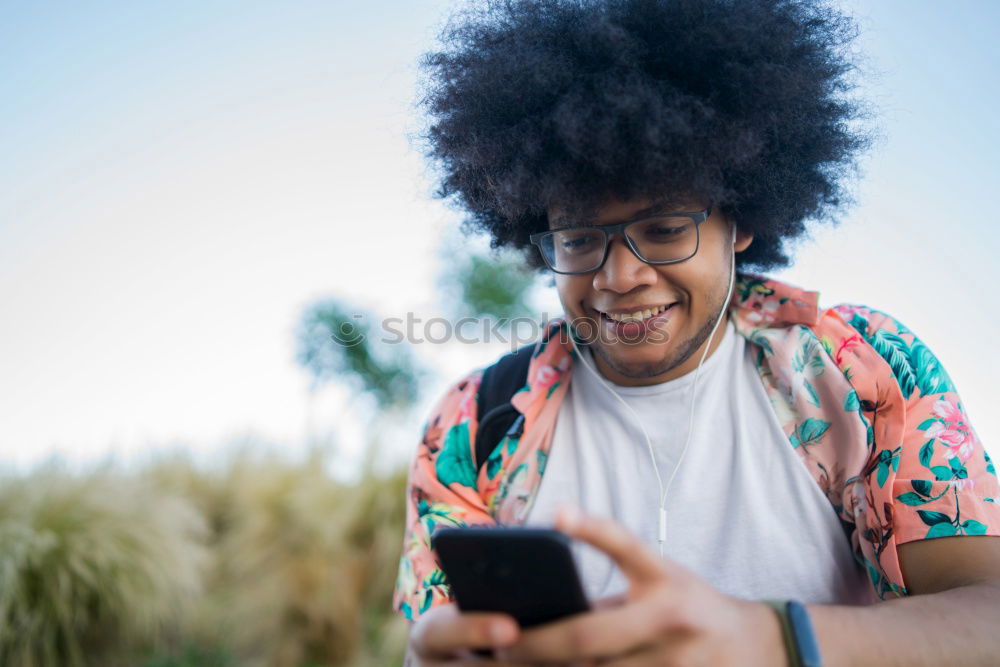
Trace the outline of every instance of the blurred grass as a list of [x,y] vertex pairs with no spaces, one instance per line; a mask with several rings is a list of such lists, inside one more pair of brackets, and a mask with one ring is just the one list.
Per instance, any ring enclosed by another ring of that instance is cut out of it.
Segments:
[[327,459],[318,453],[299,463],[245,448],[214,469],[200,468],[182,456],[162,457],[128,474],[108,469],[74,474],[49,466],[21,477],[0,479],[0,666],[142,665],[152,667],[208,665],[369,667],[401,664],[408,624],[391,611],[391,597],[401,545],[404,515],[405,469],[384,477],[367,472],[356,486],[339,483],[327,474]]

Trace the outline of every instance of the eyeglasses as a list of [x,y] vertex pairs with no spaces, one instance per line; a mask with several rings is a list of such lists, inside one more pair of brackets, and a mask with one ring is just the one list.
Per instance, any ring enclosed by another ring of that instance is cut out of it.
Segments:
[[649,264],[660,265],[682,262],[695,255],[699,246],[700,237],[699,226],[710,216],[712,208],[711,204],[706,210],[695,212],[679,212],[653,216],[612,225],[567,227],[529,235],[530,242],[538,248],[547,266],[557,273],[568,275],[587,273],[600,269],[607,259],[610,235],[621,233],[632,252],[642,261]]

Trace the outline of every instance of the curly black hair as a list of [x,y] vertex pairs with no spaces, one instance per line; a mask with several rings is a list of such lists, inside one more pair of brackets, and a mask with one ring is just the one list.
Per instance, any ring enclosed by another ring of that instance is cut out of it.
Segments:
[[756,236],[752,246],[738,256],[738,266],[764,270],[789,265],[787,242],[804,234],[806,220],[835,220],[837,210],[850,199],[844,181],[871,140],[861,121],[867,117],[863,104],[852,97],[855,66],[849,49],[857,31],[852,21],[825,2],[800,0],[484,0],[470,4],[452,16],[440,36],[440,45],[421,59],[426,87],[420,103],[427,110],[426,151],[441,171],[437,196],[454,202],[467,213],[466,229],[489,233],[492,247],[522,249],[532,267],[543,268],[528,235],[547,228],[547,208],[554,204],[584,216],[609,198],[708,199]]

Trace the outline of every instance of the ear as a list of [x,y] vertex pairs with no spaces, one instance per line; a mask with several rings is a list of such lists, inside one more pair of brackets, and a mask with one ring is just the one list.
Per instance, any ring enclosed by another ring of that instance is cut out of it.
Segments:
[[736,225],[736,232],[733,245],[735,252],[741,252],[751,245],[754,236],[752,232],[748,231],[736,224],[736,222],[731,218],[727,218],[731,225]]
[[736,239],[734,245],[734,252],[741,252],[747,249],[751,244],[754,237],[752,232],[742,230],[741,228],[737,228]]

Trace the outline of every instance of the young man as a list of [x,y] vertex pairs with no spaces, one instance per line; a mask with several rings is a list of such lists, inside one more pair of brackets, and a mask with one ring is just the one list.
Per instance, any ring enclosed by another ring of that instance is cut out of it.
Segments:
[[[995,664],[1000,657],[1000,514],[997,477],[943,367],[916,335],[890,316],[859,305],[819,308],[818,294],[745,272],[788,265],[785,243],[803,234],[806,221],[831,215],[841,203],[841,179],[865,144],[847,76],[851,23],[822,3],[787,0],[517,0],[472,7],[447,29],[442,50],[428,56],[431,155],[443,166],[442,195],[456,198],[497,245],[525,249],[529,262],[553,272],[565,315],[534,347],[524,386],[510,401],[522,418],[522,432],[503,439],[480,468],[474,460],[480,368],[455,384],[430,415],[410,473],[406,532],[394,604],[412,622],[409,659],[420,665],[484,664],[745,665],[816,664],[812,640],[827,664]],[[501,614],[459,614],[428,539],[438,526],[552,524],[578,540],[576,556],[594,611],[525,631]],[[492,659],[473,656],[472,649],[501,648]]]

